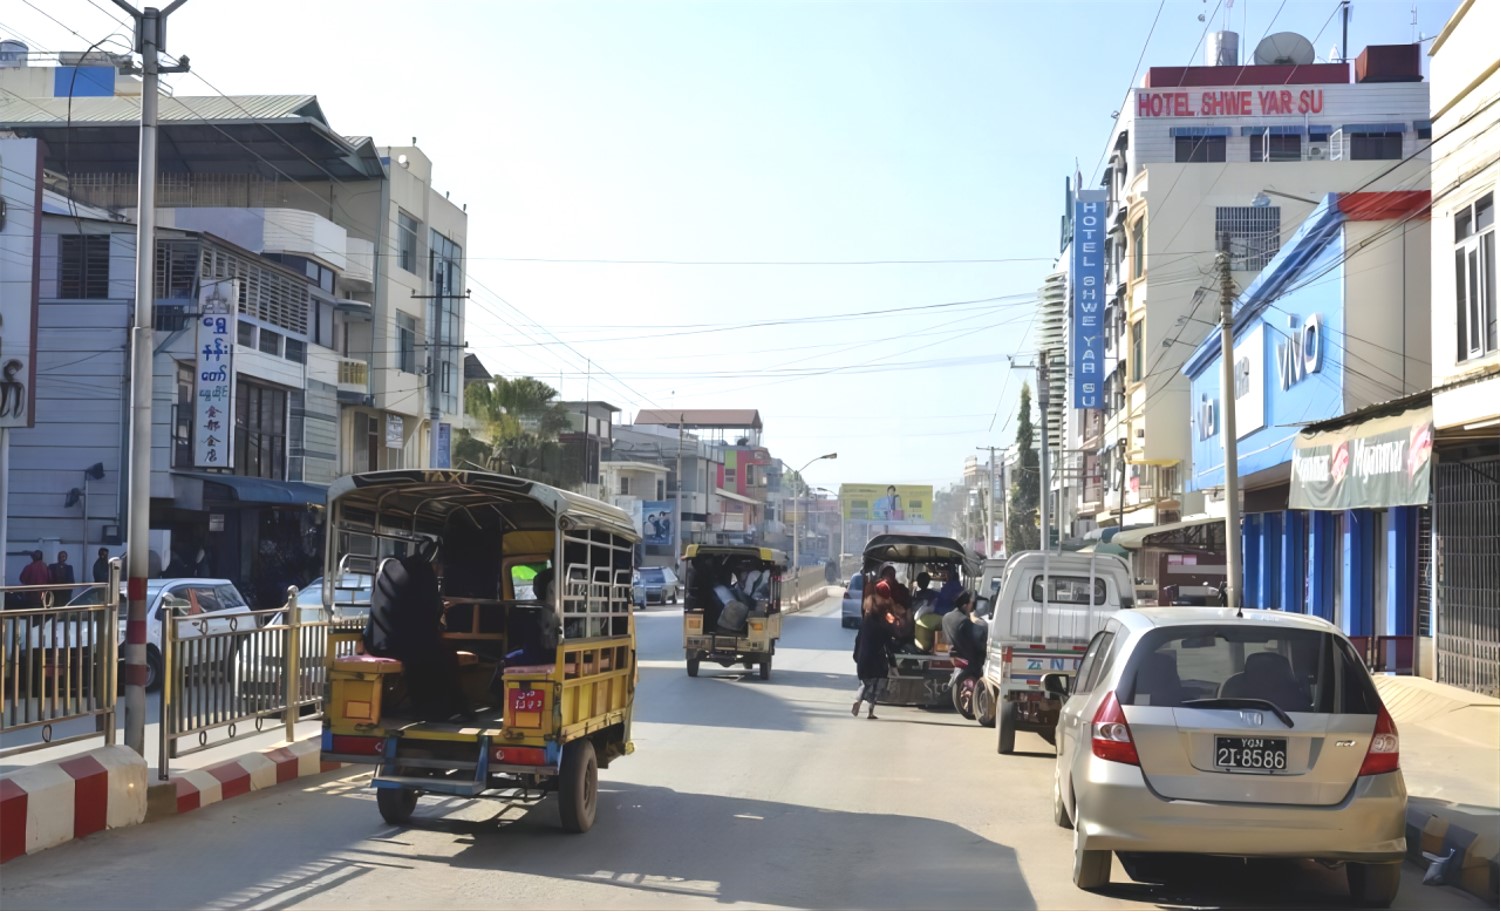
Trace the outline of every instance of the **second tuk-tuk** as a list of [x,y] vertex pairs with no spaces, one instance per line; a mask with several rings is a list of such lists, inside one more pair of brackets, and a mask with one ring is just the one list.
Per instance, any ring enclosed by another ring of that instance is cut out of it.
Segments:
[[[892,566],[909,585],[922,572],[928,573],[940,588],[950,581],[957,582],[962,589],[971,589],[979,576],[981,557],[953,539],[941,536],[908,534],[883,534],[871,538],[863,553],[863,591],[867,598],[873,593],[883,567]],[[950,704],[950,681],[954,666],[941,630],[914,622],[910,631],[901,637],[892,658],[894,662],[882,703],[934,707]]]
[[684,640],[688,676],[697,676],[702,661],[714,661],[727,668],[740,662],[747,670],[758,664],[760,679],[769,679],[776,646],[781,630],[781,582],[787,566],[785,555],[775,550],[753,546],[711,545],[690,544],[685,551]]
[[[330,642],[322,754],[326,760],[373,764],[378,808],[386,822],[400,825],[410,818],[421,794],[467,797],[494,795],[522,801],[557,791],[563,830],[582,833],[593,825],[598,801],[597,770],[633,750],[630,737],[637,664],[631,580],[637,533],[628,515],[613,506],[524,479],[483,472],[394,469],[339,478],[328,490],[327,578],[347,570],[374,577],[371,618],[364,631],[335,631],[330,637],[355,640],[355,650]],[[415,640],[422,649],[402,653]]]

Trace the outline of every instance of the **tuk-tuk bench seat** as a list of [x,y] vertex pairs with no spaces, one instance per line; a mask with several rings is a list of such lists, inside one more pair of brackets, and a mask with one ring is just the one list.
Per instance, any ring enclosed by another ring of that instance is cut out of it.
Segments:
[[[337,657],[334,662],[334,670],[344,672],[378,674],[397,674],[403,671],[403,664],[395,658],[381,657],[364,654]],[[456,656],[459,667],[476,665],[479,660],[475,653],[464,651],[457,651]]]
[[362,653],[348,656],[340,656],[334,659],[333,670],[353,673],[394,674],[403,672],[403,664],[398,660],[393,658],[376,656]]

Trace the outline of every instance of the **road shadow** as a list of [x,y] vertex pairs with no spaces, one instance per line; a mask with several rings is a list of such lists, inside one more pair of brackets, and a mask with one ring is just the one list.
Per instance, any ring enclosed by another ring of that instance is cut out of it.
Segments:
[[922,909],[1036,909],[1013,848],[990,841],[952,823],[917,817],[832,811],[775,802],[681,792],[663,787],[615,785],[601,791],[598,819],[592,831],[579,837],[560,831],[555,798],[547,798],[516,818],[504,813],[484,820],[416,819],[413,827],[450,833],[462,847],[439,858],[421,855],[396,832],[386,848],[360,849],[355,855],[436,861],[461,868],[514,872],[610,886],[622,890],[690,897],[704,906],[745,903],[807,908]]
[[1312,861],[1285,859],[1241,859],[1206,856],[1174,856],[1169,866],[1174,873],[1172,883],[1125,882],[1129,876],[1153,880],[1153,871],[1136,870],[1115,858],[1112,870],[1113,884],[1098,891],[1099,895],[1129,902],[1149,903],[1165,909],[1289,910],[1368,908],[1350,899],[1344,869],[1331,869]]

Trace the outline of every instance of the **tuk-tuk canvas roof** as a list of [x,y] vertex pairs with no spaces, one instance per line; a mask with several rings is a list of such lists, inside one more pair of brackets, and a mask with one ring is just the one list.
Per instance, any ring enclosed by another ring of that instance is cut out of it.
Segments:
[[503,516],[505,530],[550,530],[559,516],[579,526],[605,530],[634,542],[640,538],[628,514],[612,505],[526,479],[486,472],[447,470],[387,470],[340,477],[328,489],[329,505],[378,512],[382,525],[403,527],[418,533],[440,532],[450,515],[462,512],[478,515],[490,510]]
[[871,539],[862,554],[866,562],[901,563],[919,564],[923,563],[954,562],[963,564],[967,573],[972,576],[978,575],[982,561],[981,557],[953,539],[939,536],[896,534],[882,534]]

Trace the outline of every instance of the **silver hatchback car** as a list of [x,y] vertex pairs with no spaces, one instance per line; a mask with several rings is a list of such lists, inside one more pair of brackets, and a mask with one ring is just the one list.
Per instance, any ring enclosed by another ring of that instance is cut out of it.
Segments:
[[1405,786],[1399,767],[1398,734],[1362,662],[1344,634],[1320,618],[1282,612],[1203,608],[1119,610],[1091,642],[1074,677],[1045,675],[1044,688],[1067,699],[1059,719],[1053,802],[1056,823],[1074,829],[1074,882],[1085,890],[1109,883],[1113,851],[1129,866],[1169,860],[1168,853],[1313,859],[1344,863],[1352,897],[1369,905],[1388,906],[1396,893],[1405,849]]

